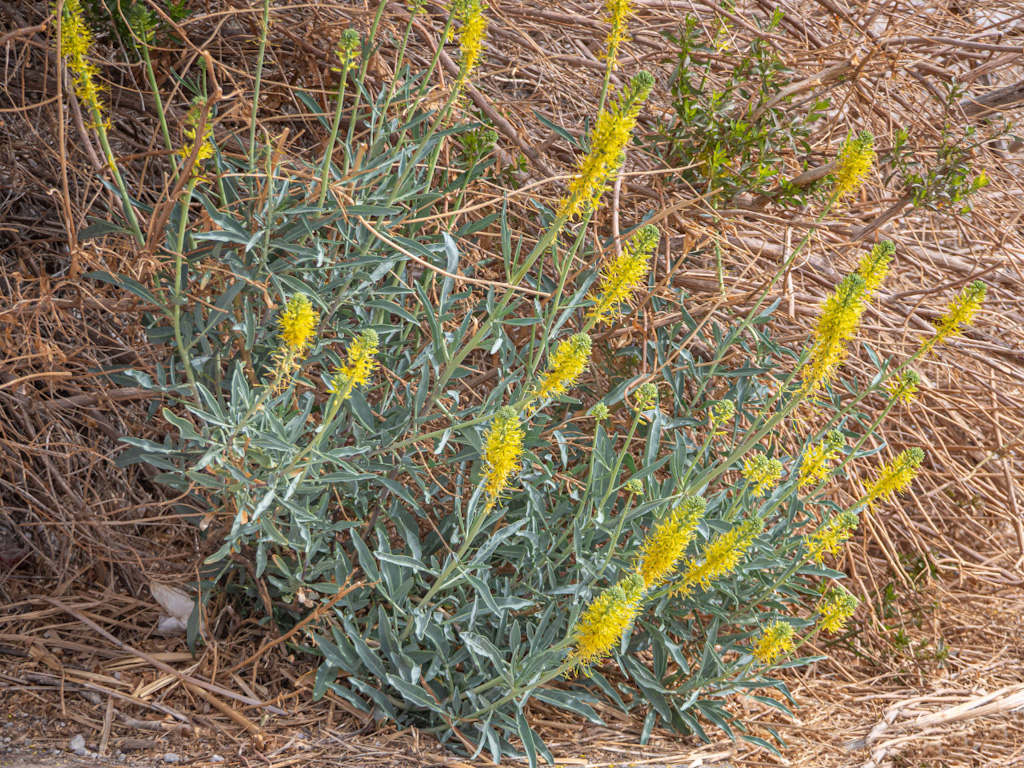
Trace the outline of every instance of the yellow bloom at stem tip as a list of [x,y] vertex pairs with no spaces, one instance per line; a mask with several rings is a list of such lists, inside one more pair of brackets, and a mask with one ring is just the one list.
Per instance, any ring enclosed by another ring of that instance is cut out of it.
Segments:
[[511,406],[502,406],[484,437],[484,458],[485,466],[484,489],[488,497],[488,507],[492,506],[506,485],[512,474],[518,470],[525,434],[521,426],[516,410]]
[[633,12],[631,0],[606,0],[605,7],[605,20],[611,27],[605,43],[605,50],[602,57],[614,70],[617,66],[617,59],[622,45],[630,39],[628,33],[628,21]]
[[359,49],[361,41],[358,32],[354,29],[349,28],[342,32],[336,50],[336,55],[342,67],[346,70],[352,66],[359,54]]
[[805,390],[812,391],[825,382],[830,381],[846,356],[848,343],[856,333],[863,312],[865,280],[858,274],[854,273],[846,276],[822,305],[814,331],[810,355],[803,374]]
[[836,555],[840,553],[843,544],[848,540],[859,525],[859,519],[856,513],[849,511],[843,511],[822,525],[813,533],[804,538],[808,559],[822,565],[826,553]]
[[863,502],[870,507],[879,499],[887,499],[895,493],[903,491],[909,488],[917,474],[924,457],[924,453],[922,449],[915,447],[903,451],[894,459],[881,467],[877,479],[869,488]]
[[804,386],[807,391],[812,391],[822,384],[830,381],[846,357],[848,344],[855,335],[865,309],[871,297],[881,286],[889,272],[895,248],[891,241],[884,241],[873,247],[861,260],[856,271],[846,276],[822,304],[814,332],[810,356],[804,374]]
[[742,472],[742,476],[752,484],[752,493],[756,496],[760,496],[774,488],[778,484],[783,472],[783,464],[777,459],[770,459],[764,454],[759,452],[745,458]]
[[459,82],[466,81],[476,67],[482,55],[483,41],[486,35],[487,20],[484,14],[485,5],[481,0],[455,0],[453,5],[455,18],[460,24],[458,35],[460,51],[460,65]]
[[630,238],[623,249],[622,253],[605,266],[602,270],[598,288],[586,297],[595,303],[586,313],[597,325],[610,323],[618,314],[620,306],[631,298],[636,289],[642,284],[650,269],[649,260],[660,239],[660,232],[655,225],[644,225]]
[[701,557],[688,559],[682,581],[676,591],[686,597],[696,585],[707,591],[713,581],[729,573],[739,564],[746,552],[763,529],[764,522],[759,518],[753,516],[705,545]]
[[836,200],[840,200],[855,193],[863,184],[875,161],[874,140],[873,135],[867,131],[861,131],[856,138],[850,137],[844,142],[837,155],[834,176],[834,188],[833,193]]
[[535,396],[538,400],[543,398],[564,394],[587,368],[591,353],[591,339],[586,333],[577,333],[567,340],[560,342],[555,352],[550,357],[548,371],[541,380]]
[[735,403],[730,400],[725,399],[712,402],[708,410],[710,426],[715,434],[724,434],[722,427],[734,418],[735,414]]
[[88,60],[93,44],[93,35],[84,18],[84,12],[80,0],[65,0],[62,14],[60,39],[62,55],[67,58],[67,63],[76,95],[89,111],[95,122],[102,121],[106,126],[106,120],[103,116],[104,106],[100,97],[103,87],[96,81],[100,70]]
[[835,587],[828,590],[821,605],[818,625],[821,630],[830,633],[837,633],[843,630],[847,622],[854,614],[859,602],[856,597],[841,587]]
[[624,153],[636,124],[640,108],[649,95],[654,85],[653,76],[645,70],[634,76],[619,103],[611,105],[599,114],[590,142],[590,150],[582,159],[567,192],[558,209],[558,218],[570,218],[595,209],[612,176],[618,171],[624,160]]
[[196,102],[187,114],[182,130],[185,140],[176,154],[185,159],[191,157],[196,141],[201,141],[196,160],[197,164],[212,157],[215,153],[212,138],[212,126],[208,119],[203,128],[201,140],[197,138],[198,127],[201,120],[200,108]]
[[987,294],[987,287],[985,283],[979,280],[971,283],[950,303],[945,314],[938,322],[935,336],[929,341],[929,346],[934,346],[946,340],[960,335],[966,327],[971,325]]
[[830,430],[822,441],[807,449],[800,466],[798,478],[798,485],[799,489],[818,484],[827,478],[831,471],[831,463],[839,456],[840,450],[845,443],[845,437],[837,430]]
[[759,636],[752,650],[754,657],[763,664],[771,664],[779,657],[794,650],[794,628],[787,622],[776,620],[766,627]]
[[703,518],[705,511],[705,502],[701,497],[689,496],[673,509],[671,513],[650,532],[641,548],[638,572],[647,588],[651,589],[665,581],[672,575],[678,561],[685,553],[687,547],[695,536],[697,526]]
[[299,293],[292,295],[278,319],[279,337],[289,350],[299,353],[303,352],[315,333],[316,327],[319,321],[319,316],[306,295]]
[[373,329],[365,329],[351,343],[345,361],[336,371],[332,380],[331,391],[340,396],[342,400],[347,400],[356,386],[366,384],[377,365],[376,356],[379,352],[379,340],[378,335]]
[[594,662],[607,656],[620,641],[623,634],[639,613],[644,592],[644,582],[638,574],[630,574],[604,592],[590,604],[580,617],[572,631],[572,648],[568,659],[585,671]]
[[863,291],[866,299],[876,292],[881,286],[890,271],[890,267],[895,251],[895,247],[893,243],[887,240],[877,244],[861,259],[857,271],[864,281]]
[[893,401],[908,403],[912,401],[917,393],[920,382],[920,375],[914,371],[909,369],[887,381],[884,386]]

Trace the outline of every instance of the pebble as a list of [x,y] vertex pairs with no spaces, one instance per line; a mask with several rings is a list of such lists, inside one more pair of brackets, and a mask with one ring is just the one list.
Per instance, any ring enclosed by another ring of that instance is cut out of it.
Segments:
[[164,763],[178,763],[182,760],[179,755],[175,753],[165,753],[162,758]]
[[83,734],[77,734],[69,741],[69,749],[77,755],[80,756],[85,756],[87,752],[85,739]]
[[215,763],[220,763],[225,761],[224,757],[218,754],[213,754],[210,758],[210,762]]

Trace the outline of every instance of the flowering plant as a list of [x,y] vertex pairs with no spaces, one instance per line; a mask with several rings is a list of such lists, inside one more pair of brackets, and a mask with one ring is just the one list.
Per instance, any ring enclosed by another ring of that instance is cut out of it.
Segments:
[[[359,35],[342,35],[335,103],[305,100],[324,126],[326,153],[314,163],[267,147],[240,157],[221,154],[201,109],[188,124],[189,158],[177,156],[182,179],[153,289],[103,274],[156,305],[150,335],[168,351],[154,378],[134,371],[135,379],[178,402],[162,414],[178,433],[162,442],[134,439],[124,459],[156,465],[207,539],[203,600],[216,590],[255,602],[277,622],[302,627],[295,640],[318,662],[312,694],[333,697],[349,708],[424,729],[497,760],[522,748],[532,762],[550,755],[525,716],[531,702],[543,702],[600,723],[597,702],[643,716],[645,739],[657,723],[705,736],[708,724],[771,748],[730,716],[727,697],[744,692],[786,712],[791,697],[776,669],[810,662],[798,649],[818,632],[840,632],[857,607],[833,561],[871,507],[909,487],[926,458],[913,447],[880,466],[858,500],[840,509],[826,489],[833,475],[869,456],[862,448],[875,429],[857,409],[869,395],[906,403],[920,382],[910,365],[970,324],[984,299],[984,284],[968,285],[914,356],[899,364],[885,361],[871,385],[839,397],[833,393],[866,307],[886,276],[895,248],[884,242],[869,251],[823,303],[807,348],[787,349],[774,339],[765,302],[811,235],[790,254],[745,313],[722,325],[694,321],[678,293],[653,291],[645,298],[657,312],[678,312],[679,324],[654,329],[634,351],[653,362],[648,373],[625,373],[608,339],[608,325],[632,313],[649,281],[661,233],[650,220],[636,221],[617,245],[592,235],[591,225],[610,182],[622,169],[654,77],[637,72],[606,107],[610,78],[606,77],[597,122],[557,204],[535,203],[541,216],[533,249],[514,249],[507,202],[483,219],[448,230],[426,230],[419,213],[450,193],[459,199],[489,168],[473,161],[455,181],[436,162],[449,138],[477,127],[450,123],[461,93],[484,55],[485,7],[479,0],[459,0],[446,23],[460,44],[459,76],[439,109],[424,113],[419,93],[430,76],[396,78],[377,99],[363,100],[367,87]],[[873,164],[873,140],[860,134],[842,145],[823,218],[861,183]],[[492,223],[500,231],[500,280],[462,257]],[[614,0],[606,68],[615,69],[631,8]],[[190,171],[201,153],[215,181],[207,191]],[[692,340],[712,350],[709,364],[678,353]],[[350,77],[355,85],[347,137],[341,136]],[[68,46],[69,67],[84,71],[80,51]],[[201,621],[190,624],[190,643],[200,642]],[[366,127],[360,144],[351,140],[355,124]],[[410,6],[406,38],[421,7]]]

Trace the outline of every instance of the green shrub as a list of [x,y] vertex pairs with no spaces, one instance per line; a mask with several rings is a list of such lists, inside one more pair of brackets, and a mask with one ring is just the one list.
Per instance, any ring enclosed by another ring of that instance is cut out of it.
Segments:
[[[730,716],[726,698],[742,692],[785,712],[792,697],[774,671],[814,661],[794,652],[819,630],[839,631],[857,602],[828,581],[844,576],[827,565],[855,529],[858,511],[908,486],[924,456],[908,450],[885,465],[857,503],[841,510],[824,493],[831,475],[856,457],[882,417],[868,422],[858,404],[885,388],[891,404],[911,397],[917,379],[908,366],[881,362],[878,377],[866,384],[836,377],[863,311],[888,270],[892,246],[876,246],[824,304],[812,342],[802,352],[779,345],[772,332],[771,291],[807,241],[794,250],[745,316],[728,325],[690,316],[682,293],[650,295],[652,312],[679,317],[623,349],[608,343],[637,290],[647,284],[658,228],[638,222],[613,258],[602,256],[613,244],[589,236],[591,217],[618,168],[653,78],[642,72],[600,114],[574,177],[557,207],[535,199],[537,243],[530,249],[507,201],[484,215],[464,211],[454,232],[427,214],[472,189],[489,167],[478,161],[492,141],[479,126],[454,119],[459,89],[435,112],[416,106],[431,73],[403,74],[378,95],[367,90],[363,76],[380,13],[366,41],[343,35],[338,99],[328,108],[304,96],[328,136],[326,156],[315,163],[258,145],[248,156],[228,156],[212,140],[210,102],[195,105],[175,172],[186,181],[161,237],[161,269],[148,287],[118,275],[99,274],[161,309],[150,318],[149,339],[169,352],[153,376],[135,371],[133,379],[178,401],[162,415],[179,433],[161,443],[133,438],[121,462],[149,461],[188,510],[203,510],[213,581],[252,598],[266,594],[275,621],[294,624],[319,605],[327,618],[306,628],[307,652],[317,658],[314,695],[333,694],[360,710],[501,755],[551,756],[525,716],[532,699],[599,721],[597,701],[643,715],[645,741],[656,723],[704,737],[707,723],[772,749]],[[845,142],[828,210],[859,183],[874,157],[869,134]],[[480,41],[479,5],[466,0],[453,15],[464,54],[458,84],[470,76]],[[983,286],[972,285],[955,302],[920,356],[969,322],[984,295]],[[500,258],[474,265],[466,252],[496,232]],[[467,153],[455,172],[438,169],[439,152],[446,143]],[[647,360],[651,375],[630,374],[632,357]],[[694,359],[691,342],[711,351],[709,359]]]

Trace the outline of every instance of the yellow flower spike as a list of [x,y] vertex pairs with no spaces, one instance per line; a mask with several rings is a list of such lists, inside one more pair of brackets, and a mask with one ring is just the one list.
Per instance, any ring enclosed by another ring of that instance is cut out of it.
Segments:
[[279,337],[284,344],[291,350],[299,353],[303,352],[315,333],[319,318],[317,311],[313,308],[308,297],[300,293],[296,293],[290,298],[278,319]]
[[101,97],[103,87],[97,82],[98,68],[87,60],[93,45],[93,35],[85,21],[83,9],[80,0],[65,0],[61,22],[61,52],[66,58],[76,96],[87,107],[89,112],[94,117],[99,116],[106,126],[106,120],[103,116],[104,107]]
[[783,464],[777,459],[769,459],[764,453],[756,453],[745,458],[741,475],[753,485],[751,492],[756,496],[760,496],[771,490],[778,484],[783,472]]
[[379,336],[373,329],[365,329],[351,342],[345,362],[336,371],[332,379],[331,392],[340,395],[342,400],[347,400],[356,386],[366,384],[377,365],[376,356],[379,352]]
[[821,526],[812,534],[804,538],[804,542],[808,552],[808,559],[813,561],[819,565],[823,563],[825,554],[839,555],[843,545],[848,540],[859,525],[859,518],[856,513],[849,511],[843,511]]
[[879,476],[869,488],[863,502],[869,507],[873,506],[879,499],[888,499],[895,493],[904,491],[909,488],[917,474],[924,457],[924,453],[922,449],[915,447],[903,451],[892,461],[882,466],[879,471]]
[[724,434],[722,427],[734,418],[735,414],[735,403],[730,400],[719,400],[712,403],[708,410],[709,412],[709,423],[715,435]]
[[667,580],[674,573],[676,565],[695,535],[697,526],[703,518],[706,506],[702,498],[695,496],[688,496],[674,510],[650,532],[640,550],[640,561],[637,571],[643,580],[647,589],[652,589]]
[[348,70],[359,56],[359,50],[361,41],[358,32],[354,29],[349,28],[342,32],[337,45],[336,51],[336,55],[343,69]]
[[459,79],[460,83],[468,79],[479,62],[482,55],[482,45],[486,34],[487,20],[484,14],[485,7],[482,0],[454,0],[454,15],[460,26],[458,33],[458,38],[460,49],[460,68]]
[[817,324],[813,333],[813,343],[803,376],[805,390],[811,392],[824,382],[831,380],[839,366],[846,357],[848,341],[853,338],[859,325],[863,310],[865,279],[858,274],[854,273],[846,276],[822,305]]
[[619,103],[611,105],[599,115],[590,141],[591,149],[582,159],[566,194],[558,208],[558,217],[570,218],[596,209],[602,194],[607,188],[609,179],[619,170],[624,159],[624,153],[636,124],[640,108],[653,89],[654,79],[648,72],[642,71],[634,77]]
[[917,393],[920,382],[920,375],[914,371],[909,369],[885,383],[884,387],[894,402],[900,402],[909,403],[913,400]]
[[762,630],[752,650],[753,656],[763,664],[771,664],[781,656],[788,654],[794,650],[794,629],[790,623],[779,620],[775,620]]
[[713,581],[731,572],[739,563],[753,542],[762,531],[764,523],[760,518],[754,517],[747,520],[725,533],[718,536],[704,547],[700,560],[692,558],[687,560],[682,582],[676,591],[684,596],[690,594],[696,585],[707,591]]
[[621,254],[603,268],[598,288],[586,297],[595,303],[587,312],[587,317],[593,318],[597,325],[608,324],[618,315],[620,306],[629,300],[646,277],[650,269],[649,260],[660,239],[660,231],[653,225],[643,225],[628,241]]
[[488,508],[492,506],[506,485],[512,474],[518,470],[525,436],[516,411],[512,406],[502,406],[484,437],[484,459],[485,465],[484,488],[488,498]]
[[800,466],[798,477],[798,488],[803,489],[809,486],[815,486],[826,479],[831,471],[831,463],[839,456],[840,450],[845,443],[845,437],[837,430],[830,430],[822,441],[807,449]]
[[[177,154],[184,159],[190,158],[197,139],[198,126],[201,120],[199,104],[195,102],[187,115],[182,130],[186,140]],[[208,120],[204,127],[200,146],[197,156],[197,164],[212,157],[214,153],[214,146],[212,140],[212,126]]]
[[568,658],[579,668],[585,671],[596,661],[608,656],[620,641],[623,634],[639,613],[644,592],[644,582],[638,574],[630,574],[613,586],[607,589],[583,611],[572,632],[572,648]]
[[853,615],[859,603],[858,599],[842,587],[833,587],[826,593],[820,609],[820,617],[818,621],[818,627],[823,631],[834,634],[842,631],[848,621]]
[[857,271],[864,281],[864,294],[866,300],[879,289],[889,273],[892,260],[895,253],[895,245],[890,241],[882,241],[871,249],[860,261]]
[[979,280],[971,283],[950,303],[945,314],[938,322],[935,336],[929,342],[929,347],[935,346],[951,338],[961,335],[964,329],[972,324],[975,316],[987,295],[987,287],[985,283]]
[[542,379],[535,395],[536,400],[564,394],[587,368],[591,353],[591,339],[587,334],[577,333],[567,340],[560,342],[555,352],[549,359],[549,370]]
[[848,138],[841,147],[836,159],[836,169],[834,173],[834,196],[837,201],[855,193],[863,184],[875,161],[874,138],[869,131],[861,131],[856,138]]
[[630,39],[628,33],[628,21],[633,12],[631,0],[606,0],[605,7],[605,21],[610,24],[611,28],[605,42],[605,50],[601,59],[610,63],[612,69],[617,68],[617,59],[622,45]]

